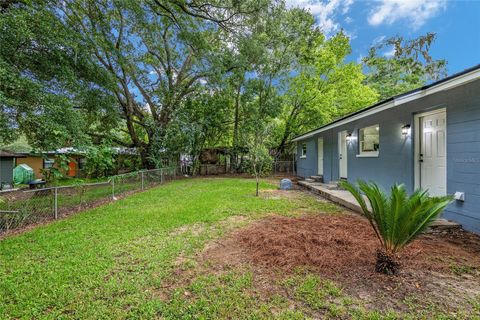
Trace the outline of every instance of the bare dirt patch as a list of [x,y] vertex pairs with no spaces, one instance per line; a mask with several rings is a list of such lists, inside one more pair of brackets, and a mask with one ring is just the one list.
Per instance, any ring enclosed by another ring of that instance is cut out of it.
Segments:
[[306,194],[299,190],[290,190],[270,189],[266,189],[268,190],[264,190],[260,191],[259,196],[265,199],[280,199],[284,198],[291,199],[295,199],[305,195],[303,194]]
[[220,241],[207,247],[200,260],[210,261],[211,271],[217,272],[237,266],[249,266],[254,268],[262,291],[272,290],[268,279],[293,272],[297,268],[307,268],[325,278],[331,279],[340,284],[348,294],[360,300],[368,308],[380,310],[393,309],[404,312],[407,307],[404,300],[426,297],[442,310],[452,312],[459,308],[464,308],[470,300],[480,296],[480,237],[463,231],[447,234],[438,234],[426,235],[410,244],[402,254],[402,268],[399,276],[386,276],[374,272],[375,252],[379,244],[367,221],[358,215],[348,214],[339,215],[312,215],[292,218],[280,216],[272,216],[253,223],[246,228],[236,231]]

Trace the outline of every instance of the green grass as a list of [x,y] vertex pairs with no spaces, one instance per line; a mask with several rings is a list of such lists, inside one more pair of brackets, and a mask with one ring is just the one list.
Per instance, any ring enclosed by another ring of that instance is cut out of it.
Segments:
[[253,276],[251,272],[243,272],[240,270],[233,270],[221,275],[211,275],[201,276],[197,278],[189,285],[175,290],[170,301],[161,307],[161,313],[165,318],[172,319],[305,319],[304,313],[298,310],[291,310],[287,299],[282,296],[275,295],[265,298],[259,292],[255,290]]
[[[352,297],[339,284],[301,268],[292,274],[279,274],[271,279],[268,291],[258,284],[258,275],[247,265],[212,270],[211,260],[203,261],[195,258],[195,254],[202,250],[206,242],[220,237],[229,230],[246,224],[271,213],[294,216],[300,213],[339,212],[338,207],[318,200],[315,196],[305,193],[290,197],[281,197],[266,191],[259,197],[254,196],[255,184],[252,179],[194,179],[175,181],[75,215],[0,241],[0,319],[222,319],[304,319],[308,318],[343,319],[474,319],[480,312],[480,296],[470,301],[472,312],[443,313],[435,302],[413,297],[404,301],[405,312],[370,310],[364,306],[365,302]],[[465,274],[471,271],[463,266],[453,266],[451,272]],[[275,189],[274,185],[262,182],[260,190]],[[98,189],[94,195],[108,195],[104,189]],[[176,274],[178,269],[182,270],[183,277]]]
[[[0,210],[18,211],[18,214],[0,215],[0,230],[11,228],[17,228],[27,224],[33,223],[46,217],[52,218],[54,214],[54,190],[49,188],[47,189],[39,189],[35,191],[30,191],[22,197],[12,199],[14,194],[9,195],[3,199],[0,195]],[[112,198],[112,184],[105,181],[84,181],[73,178],[66,180],[72,182],[60,186],[67,186],[67,188],[59,188],[57,200],[59,212],[64,213],[73,208],[84,208],[94,203],[99,200]],[[115,187],[115,195],[117,198],[123,195],[127,192],[140,191],[142,188],[141,180],[137,179],[122,179],[118,178]],[[145,188],[151,187],[155,184],[160,184],[160,176],[153,179],[150,175],[144,184]],[[83,185],[87,183],[97,183],[93,185]],[[78,181],[74,184],[72,181]]]
[[[255,183],[251,180],[239,179],[199,179],[176,181],[118,201],[33,230],[29,232],[0,241],[0,318],[44,318],[48,319],[69,318],[128,318],[175,317],[170,312],[175,304],[175,299],[165,301],[157,295],[164,281],[172,276],[175,259],[180,255],[191,256],[201,248],[207,240],[220,236],[228,224],[217,223],[233,215],[243,215],[251,219],[260,217],[268,213],[291,214],[296,211],[312,212],[337,210],[333,206],[319,202],[311,196],[295,199],[271,199],[253,196]],[[249,280],[248,276],[235,281],[239,285],[232,288],[233,292],[240,290]],[[262,183],[261,188],[272,188],[272,185]],[[253,302],[247,299],[244,303],[248,307]],[[228,291],[224,296],[230,298]]]
[[84,178],[68,177],[64,177],[62,178],[57,180],[48,185],[48,187],[59,186],[73,186],[81,184],[92,183],[105,182],[109,180],[109,177],[95,178]]

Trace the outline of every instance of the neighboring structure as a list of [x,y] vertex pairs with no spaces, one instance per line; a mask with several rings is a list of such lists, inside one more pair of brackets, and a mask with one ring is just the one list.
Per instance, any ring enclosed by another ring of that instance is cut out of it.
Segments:
[[13,187],[13,171],[15,164],[15,159],[23,156],[21,155],[5,151],[0,150],[0,191],[6,186]]
[[213,148],[205,148],[201,150],[199,158],[200,163],[199,172],[200,175],[209,175],[224,174],[228,172],[229,165],[231,162],[231,157],[232,149],[228,147],[215,147]]
[[31,154],[33,153],[22,152],[23,158],[20,158],[16,160],[16,165],[20,165],[24,164],[28,166],[33,169],[35,177],[37,178],[41,178],[42,174],[41,169],[43,169],[44,165],[43,157],[41,155]]
[[58,155],[63,155],[67,156],[69,160],[68,165],[68,169],[65,175],[71,177],[84,177],[82,172],[85,162],[85,152],[74,148],[69,147],[67,148],[63,148],[52,151],[43,152],[39,154],[35,153],[21,153],[24,157],[17,160],[16,165],[25,164],[34,169],[35,177],[40,179],[43,175],[41,170],[50,168],[55,165],[55,160]]
[[322,176],[325,183],[345,179],[353,182],[359,179],[375,181],[386,189],[395,183],[403,183],[411,193],[416,188],[428,189],[431,195],[455,194],[457,200],[447,208],[443,217],[459,222],[468,230],[480,232],[480,64],[467,70],[421,88],[391,98],[344,117],[294,139],[297,144],[297,172],[300,177]]
[[[86,175],[85,170],[87,150],[83,149],[79,149],[71,147],[66,147],[51,151],[47,151],[39,153],[27,152],[20,153],[23,157],[16,160],[16,165],[25,164],[32,168],[34,171],[36,178],[42,178],[43,176],[42,170],[50,168],[54,166],[56,157],[60,155],[66,156],[68,159],[68,169],[64,174],[68,177],[84,178]],[[130,167],[135,165],[135,162],[138,162],[138,153],[135,148],[127,148],[113,147],[111,148],[117,163],[118,173],[128,172],[132,170]]]

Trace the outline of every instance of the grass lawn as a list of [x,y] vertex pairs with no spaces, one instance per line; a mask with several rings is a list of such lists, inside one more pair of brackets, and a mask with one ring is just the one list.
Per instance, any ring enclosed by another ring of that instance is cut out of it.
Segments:
[[[242,241],[257,249],[265,244],[264,261],[275,261],[274,251],[291,264],[295,264],[296,255],[308,260],[304,253],[315,252],[323,245],[314,236],[329,236],[332,244],[338,243],[343,231],[327,226],[329,220],[341,221],[343,214],[339,208],[308,193],[299,191],[279,192],[274,184],[262,182],[260,197],[254,197],[255,183],[252,179],[213,178],[179,180],[70,217],[0,241],[0,318],[71,319],[282,319],[327,318],[357,319],[450,318],[461,317],[471,319],[480,314],[480,297],[467,301],[468,309],[454,313],[441,308],[437,302],[427,301],[413,295],[404,300],[402,308],[387,305],[377,308],[382,303],[371,304],[371,300],[351,293],[345,285],[326,275],[307,267],[286,271],[249,260],[247,247],[239,245]],[[455,269],[459,277],[469,277],[475,282],[478,276],[476,267],[461,265]],[[380,292],[390,301],[395,293],[389,290]],[[364,281],[367,287],[374,287],[375,276]],[[325,224],[320,235],[315,225]],[[322,265],[322,258],[312,257]],[[243,233],[243,238],[231,236]],[[413,286],[405,281],[404,286]],[[357,235],[351,235],[354,242]]]
[[[242,215],[249,219],[258,218],[268,213],[291,214],[298,210],[336,210],[331,206],[317,201],[312,197],[292,199],[267,199],[254,197],[254,181],[241,179],[200,179],[176,181],[118,201],[33,230],[29,232],[0,241],[0,314],[7,318],[122,318],[126,317],[141,318],[156,316],[163,310],[168,312],[169,306],[157,294],[164,280],[172,276],[176,259],[180,254],[191,255],[202,247],[206,241],[219,236],[234,223],[221,224],[217,223],[231,216]],[[272,189],[272,185],[262,183],[262,189]]]

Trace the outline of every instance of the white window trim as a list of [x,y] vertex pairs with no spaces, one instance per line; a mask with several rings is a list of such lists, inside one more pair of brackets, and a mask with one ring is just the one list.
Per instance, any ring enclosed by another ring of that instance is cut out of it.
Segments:
[[[305,159],[307,155],[307,145],[306,143],[302,143],[301,148],[301,154],[300,158],[302,159]],[[305,144],[305,153],[303,147]]]
[[[380,125],[378,124],[375,124],[371,125],[358,129],[358,152],[356,156],[357,157],[378,157],[379,155],[379,150],[375,151],[362,151],[361,148],[361,136],[360,134],[361,130],[367,128],[376,126],[380,127]],[[378,135],[380,140],[380,130],[378,130]]]
[[362,157],[366,158],[379,157],[379,151],[375,151],[373,152],[364,152],[356,155],[357,158],[362,158]]
[[[48,169],[54,167],[55,163],[55,158],[45,158],[47,159],[43,159],[43,161],[42,165],[43,169]],[[46,165],[47,163],[50,164],[50,167],[47,167]]]

